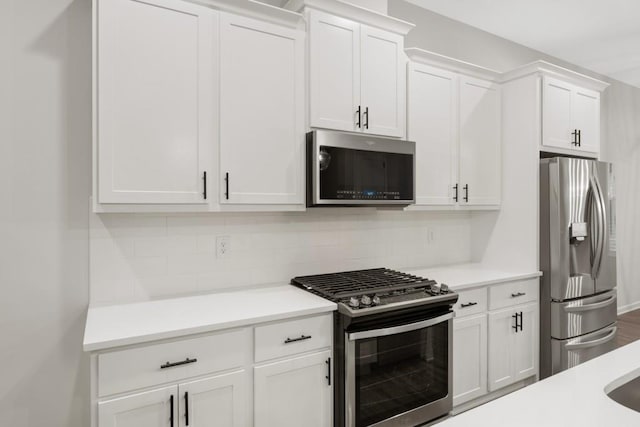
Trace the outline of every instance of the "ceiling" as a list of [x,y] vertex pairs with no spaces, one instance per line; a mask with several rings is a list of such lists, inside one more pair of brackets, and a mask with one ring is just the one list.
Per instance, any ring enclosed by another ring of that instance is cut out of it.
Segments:
[[406,1],[445,16],[588,69],[640,88],[640,1],[633,0],[415,0]]

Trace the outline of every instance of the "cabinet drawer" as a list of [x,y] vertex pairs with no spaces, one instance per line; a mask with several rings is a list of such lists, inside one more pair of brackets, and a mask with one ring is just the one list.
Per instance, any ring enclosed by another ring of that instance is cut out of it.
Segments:
[[142,346],[98,355],[98,394],[102,396],[165,383],[179,381],[186,378],[242,366],[246,359],[245,355],[250,351],[250,329],[237,330],[189,339]]
[[538,300],[538,278],[529,280],[512,282],[499,285],[494,285],[489,288],[489,309],[493,310],[520,304]]
[[458,292],[459,297],[453,308],[456,315],[456,317],[462,317],[487,311],[487,288],[480,288],[478,289],[472,289]]
[[255,362],[258,362],[331,346],[332,336],[332,328],[333,314],[324,315],[287,321],[255,327]]

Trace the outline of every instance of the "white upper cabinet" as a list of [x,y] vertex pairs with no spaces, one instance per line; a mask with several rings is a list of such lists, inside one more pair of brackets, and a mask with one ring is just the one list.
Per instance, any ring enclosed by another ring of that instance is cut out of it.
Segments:
[[150,0],[143,2],[128,0],[97,1],[96,57],[95,80],[97,90],[95,131],[97,155],[96,174],[98,203],[181,204],[205,204],[205,172],[212,172],[211,146],[216,113],[214,99],[216,31],[217,13],[210,9],[178,0]]
[[407,139],[416,143],[415,167],[416,171],[416,205],[454,205],[455,187],[457,182],[458,104],[458,75],[452,72],[421,64],[410,62],[409,67],[408,92],[408,118]]
[[310,110],[310,120],[312,126],[347,131],[354,131],[359,130],[357,113],[353,107],[359,105],[360,95],[360,63],[359,58],[360,36],[360,25],[350,20],[319,12],[314,12],[310,14],[309,26],[310,48],[309,60],[310,64],[310,97],[313,101]]
[[473,205],[495,205],[500,204],[501,196],[501,97],[499,85],[487,81],[463,76],[460,81],[460,175],[461,197],[464,204]]
[[[499,208],[501,201],[502,170],[501,149],[502,142],[501,121],[501,86],[493,81],[464,75],[465,67],[480,68],[464,63],[460,71],[455,71],[459,65],[458,61],[418,49],[411,48],[406,50],[412,60],[408,67],[408,110],[407,139],[416,142],[416,207],[442,206],[493,209]],[[481,69],[488,76],[497,80],[497,73]]]
[[361,100],[363,132],[367,133],[397,137],[403,137],[405,133],[405,120],[406,78],[405,67],[406,61],[403,50],[404,39],[400,35],[362,25],[360,30],[361,48]]
[[600,92],[588,89],[551,77],[545,76],[543,80],[542,108],[543,114],[543,136],[542,145],[552,147],[597,153],[600,145]]
[[394,137],[403,137],[405,133],[406,76],[405,71],[406,58],[403,51],[404,41],[403,35],[312,9],[307,14],[309,25],[309,118],[311,127],[361,132]]
[[219,199],[221,204],[302,204],[304,197],[303,157],[304,125],[304,33],[298,30],[225,13],[220,13],[220,149]]

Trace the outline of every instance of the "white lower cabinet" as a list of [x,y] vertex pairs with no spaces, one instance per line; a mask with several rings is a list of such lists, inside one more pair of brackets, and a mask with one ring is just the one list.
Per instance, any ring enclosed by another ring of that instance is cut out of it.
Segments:
[[179,392],[180,422],[176,424],[181,427],[239,427],[247,425],[245,414],[247,407],[246,390],[246,372],[242,370],[231,373],[184,383],[179,385]]
[[455,406],[486,394],[487,390],[487,318],[484,314],[454,320],[453,347],[454,345],[453,360],[454,377],[453,386],[453,405]]
[[254,423],[255,427],[297,427],[301,425],[308,427],[329,427],[332,423],[332,388],[330,384],[331,372],[331,350],[321,352],[254,367],[254,395],[255,402]]
[[177,414],[177,403],[178,387],[175,385],[104,401],[98,403],[98,421],[100,427],[171,427],[171,414]]
[[143,344],[122,349],[106,349],[92,355],[92,427],[297,427],[301,425],[312,427],[331,427],[333,418],[332,358],[332,313],[294,318],[187,338]]
[[460,291],[458,302],[454,305],[455,317],[453,331],[453,407],[469,402],[472,407],[476,398],[479,404],[487,400],[479,398],[507,386],[537,375],[538,371],[538,278],[533,279],[509,282]]
[[524,305],[516,306],[489,313],[489,391],[493,391],[536,374],[537,370],[538,334],[538,317],[537,313],[538,307],[537,302]]

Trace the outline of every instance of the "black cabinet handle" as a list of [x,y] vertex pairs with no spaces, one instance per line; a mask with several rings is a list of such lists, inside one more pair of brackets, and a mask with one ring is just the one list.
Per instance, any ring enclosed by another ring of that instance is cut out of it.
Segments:
[[516,313],[511,316],[514,320],[514,326],[512,326],[512,330],[513,328],[517,334],[518,330],[518,313]]
[[358,128],[361,128],[361,107],[359,104],[357,111],[356,110],[357,116],[357,122],[356,124]]
[[462,188],[465,190],[465,195],[463,199],[464,201],[468,203],[469,199],[469,186],[468,184],[464,184],[466,185]]
[[514,298],[526,295],[526,293],[522,292],[516,292],[518,293],[513,293],[512,292],[511,297]]
[[188,392],[185,392],[184,396],[185,404],[185,426],[189,426],[189,401]]
[[581,146],[581,130],[578,130],[578,137],[577,144],[580,148]]
[[523,313],[521,312],[519,312],[520,322],[520,331],[523,331]]
[[574,145],[577,146],[578,144],[578,131],[579,130],[575,129],[574,130],[571,134],[573,138],[574,139],[570,142]]
[[453,198],[455,202],[458,202],[458,194],[459,184],[455,183],[457,184],[452,188],[455,190],[455,194]]
[[477,305],[479,303],[475,302],[468,302],[470,303],[465,303],[461,304],[460,308],[464,308]]
[[204,171],[203,176],[203,182],[204,186],[203,191],[203,197],[206,201],[207,197],[207,173],[208,172]]
[[174,397],[173,393],[170,397],[170,426],[173,427],[174,427]]
[[370,120],[369,112],[369,108],[367,107],[366,106],[364,114],[366,119],[365,124],[364,122],[364,127],[365,129],[369,129],[369,118]]
[[225,197],[227,201],[229,198],[229,175],[228,171],[225,175],[225,187],[226,185],[225,193]]
[[193,358],[195,359],[186,358],[185,360],[177,362],[168,362],[168,361],[164,364],[160,366],[160,369],[163,369],[175,367],[179,366],[193,363],[197,362],[197,359]]
[[330,387],[331,383],[331,358],[329,357],[325,362],[327,365],[327,374],[326,379],[328,380],[328,384]]
[[307,340],[312,338],[312,336],[308,335],[310,336],[301,335],[300,337],[292,339],[291,338],[287,338],[284,342],[286,344],[287,344],[300,341]]

